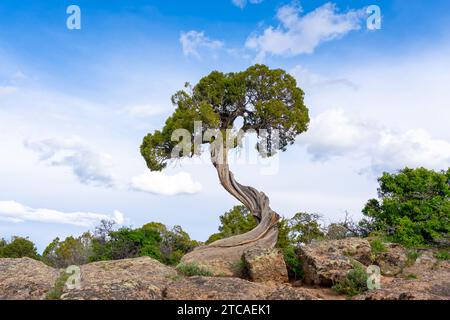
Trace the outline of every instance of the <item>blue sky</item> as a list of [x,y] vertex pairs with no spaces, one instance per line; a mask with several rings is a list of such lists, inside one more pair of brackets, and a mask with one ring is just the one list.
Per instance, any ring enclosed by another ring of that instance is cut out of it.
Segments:
[[[200,163],[189,161],[173,165],[161,175],[148,174],[138,151],[143,135],[160,127],[173,109],[169,97],[187,81],[193,83],[213,70],[238,71],[258,61],[293,73],[305,93],[312,120],[309,132],[299,137],[297,143],[274,163],[276,173],[262,174],[265,164],[236,164],[231,167],[239,180],[266,192],[272,200],[272,208],[286,217],[305,210],[322,214],[325,222],[336,221],[347,210],[357,219],[365,201],[376,194],[376,177],[383,171],[394,171],[405,166],[426,166],[437,170],[446,168],[450,162],[449,102],[450,58],[450,3],[446,1],[365,1],[251,1],[100,1],[94,0],[62,1],[23,1],[3,0],[0,4],[0,216],[0,237],[29,236],[41,250],[56,236],[77,235],[92,227],[101,218],[113,218],[125,225],[139,226],[149,221],[160,221],[170,225],[180,224],[196,239],[203,240],[217,229],[218,216],[237,203],[219,185],[214,170],[207,160]],[[382,9],[382,30],[367,30],[365,8],[373,3]],[[68,30],[66,8],[73,3],[81,8],[81,30]]]

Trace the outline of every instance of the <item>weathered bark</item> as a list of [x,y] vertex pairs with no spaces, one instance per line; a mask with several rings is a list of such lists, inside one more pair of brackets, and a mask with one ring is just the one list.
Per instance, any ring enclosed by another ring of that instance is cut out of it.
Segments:
[[227,158],[227,152],[221,147],[216,149],[212,148],[211,155],[212,162],[217,171],[220,182],[225,189],[233,196],[249,209],[258,222],[257,226],[249,232],[216,241],[208,245],[199,247],[194,250],[183,257],[182,262],[186,263],[195,262],[205,267],[215,274],[220,275],[235,275],[240,271],[235,267],[240,260],[244,251],[250,247],[257,245],[268,248],[273,248],[276,243],[278,235],[278,227],[279,215],[270,208],[268,197],[263,193],[251,187],[241,185],[234,179],[234,175],[229,169]]

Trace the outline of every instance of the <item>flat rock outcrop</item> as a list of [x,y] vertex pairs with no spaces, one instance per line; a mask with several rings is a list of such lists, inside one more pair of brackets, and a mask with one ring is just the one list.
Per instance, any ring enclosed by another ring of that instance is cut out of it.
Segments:
[[171,282],[171,278],[176,277],[177,273],[174,269],[163,264],[149,257],[141,257],[139,258],[110,261],[95,262],[81,266],[81,288],[69,290],[66,287],[61,299],[90,300],[158,300],[163,299],[164,291]]
[[[383,281],[381,289],[369,291],[356,297],[357,300],[450,300],[450,261],[436,261],[432,268],[428,269],[415,269],[419,274],[404,274],[400,277],[392,278],[391,281]],[[419,261],[418,265],[422,264]]]
[[[199,276],[187,277],[182,276],[173,268],[148,257],[139,258],[96,262],[80,266],[81,272],[80,289],[69,289],[65,285],[60,299],[69,300],[161,300],[165,299],[176,300],[186,299],[201,300],[216,300],[220,299],[231,300],[276,300],[280,299],[301,300],[319,299],[320,298],[301,288],[294,288],[287,284],[265,284],[251,282],[240,278],[222,277],[203,277]],[[53,289],[60,275],[60,270],[49,267],[41,262],[27,258],[19,259],[0,259],[0,299],[44,299],[49,291]]]
[[53,287],[59,275],[59,271],[46,265],[43,263],[30,258],[12,259],[5,258],[0,260],[0,300],[4,299],[25,300],[35,300],[44,299],[46,295]]

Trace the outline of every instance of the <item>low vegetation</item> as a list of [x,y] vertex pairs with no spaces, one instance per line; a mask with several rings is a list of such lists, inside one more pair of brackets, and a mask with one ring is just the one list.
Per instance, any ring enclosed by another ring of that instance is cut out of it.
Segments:
[[332,288],[337,292],[341,294],[344,294],[350,298],[357,295],[362,293],[368,290],[367,285],[368,276],[366,272],[365,267],[360,263],[354,260],[352,260],[353,269],[349,270],[346,277],[341,281],[335,284]]
[[70,276],[70,274],[66,273],[64,269],[63,271],[61,271],[60,275],[56,281],[53,288],[48,292],[45,298],[47,300],[60,300],[64,290],[64,287],[67,281]]
[[435,255],[436,259],[444,261],[449,260],[450,260],[450,251],[448,250],[440,250],[442,251],[438,251]]
[[405,263],[407,267],[409,267],[413,265],[420,256],[421,255],[420,252],[419,252],[415,250],[408,250],[406,254],[407,259],[406,263]]
[[379,239],[375,239],[371,241],[370,242],[372,254],[376,256],[380,254],[388,251],[382,240]]
[[213,275],[210,271],[196,263],[181,263],[176,266],[177,270],[181,273],[186,276],[211,276]]

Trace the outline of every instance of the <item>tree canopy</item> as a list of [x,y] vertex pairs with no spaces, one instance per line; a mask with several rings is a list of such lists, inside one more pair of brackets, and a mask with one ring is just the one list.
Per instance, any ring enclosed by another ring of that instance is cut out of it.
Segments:
[[[179,141],[177,136],[173,137],[173,133],[178,129],[184,129],[190,136],[190,141],[198,141],[203,142],[203,135],[209,129],[224,132],[228,129],[233,129],[237,118],[242,118],[242,126],[242,133],[253,129],[260,138],[260,130],[266,130],[265,134],[269,141],[275,132],[278,136],[276,144],[267,143],[264,150],[269,156],[280,150],[284,151],[288,145],[293,143],[297,135],[307,130],[309,119],[308,110],[303,102],[304,92],[297,86],[296,79],[281,69],[270,69],[264,65],[255,65],[242,72],[223,73],[215,71],[203,78],[192,88],[187,83],[186,90],[179,91],[172,96],[172,102],[176,107],[174,113],[167,119],[163,128],[147,135],[143,140],[141,147],[141,153],[150,169],[154,171],[162,170],[172,156],[172,152]],[[190,143],[183,147],[185,152],[182,156],[193,157],[201,152],[195,143]],[[240,144],[234,136],[231,143],[227,141],[227,148],[235,148]],[[200,133],[195,131],[195,121],[201,121]]]
[[31,242],[28,238],[18,237],[12,237],[11,242],[8,242],[3,239],[0,240],[0,258],[18,258],[27,257],[35,259],[38,259],[39,257],[37,250],[33,242]]
[[414,169],[406,168],[395,174],[384,173],[378,180],[380,185],[378,190],[379,199],[370,199],[362,211],[369,218],[361,223],[368,225],[375,231],[380,231],[391,236],[394,240],[410,246],[429,244],[445,239],[449,240],[450,226],[450,170],[439,172],[422,168]]

